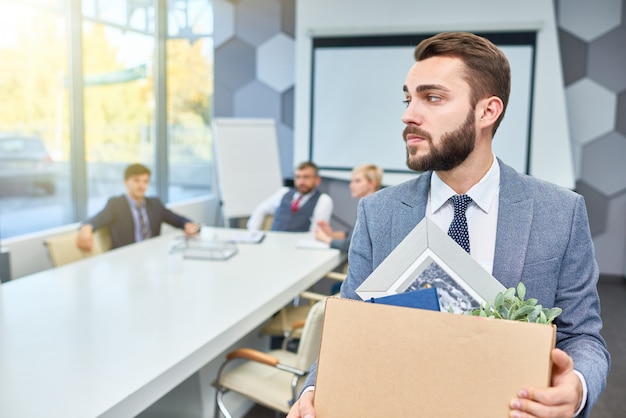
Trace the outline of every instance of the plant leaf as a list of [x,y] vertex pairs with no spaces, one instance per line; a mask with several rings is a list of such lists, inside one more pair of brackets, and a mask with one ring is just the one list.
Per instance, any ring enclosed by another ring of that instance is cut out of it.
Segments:
[[520,281],[517,286],[517,294],[520,300],[524,301],[526,294],[526,288],[524,284]]

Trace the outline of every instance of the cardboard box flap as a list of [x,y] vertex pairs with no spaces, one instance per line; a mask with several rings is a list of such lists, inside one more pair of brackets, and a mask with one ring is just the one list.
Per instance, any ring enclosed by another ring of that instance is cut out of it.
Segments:
[[527,386],[545,387],[549,385],[551,368],[550,355],[555,339],[555,330],[553,326],[483,318],[334,298],[327,301],[318,368],[315,395],[316,418],[373,417],[434,417],[465,416],[487,418],[509,416],[508,404],[520,389]]

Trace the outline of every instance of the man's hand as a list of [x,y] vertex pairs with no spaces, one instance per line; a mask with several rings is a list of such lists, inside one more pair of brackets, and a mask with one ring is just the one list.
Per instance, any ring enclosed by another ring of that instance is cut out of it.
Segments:
[[76,244],[79,249],[90,252],[93,246],[93,227],[89,224],[85,224],[80,228],[78,233],[77,238]]
[[315,418],[314,409],[313,405],[314,391],[311,390],[302,394],[300,398],[294,403],[287,417],[288,418]]
[[581,404],[583,391],[580,379],[574,372],[572,358],[560,349],[554,349],[551,354],[553,363],[551,387],[547,388],[525,388],[520,391],[517,398],[512,400],[510,404],[511,411],[509,417],[514,418],[573,417]]
[[314,236],[316,240],[330,244],[332,240],[332,237],[326,233],[321,229],[319,227],[314,229]]
[[199,232],[200,228],[201,227],[197,224],[192,222],[186,222],[184,226],[184,234],[187,236],[191,236],[195,235]]

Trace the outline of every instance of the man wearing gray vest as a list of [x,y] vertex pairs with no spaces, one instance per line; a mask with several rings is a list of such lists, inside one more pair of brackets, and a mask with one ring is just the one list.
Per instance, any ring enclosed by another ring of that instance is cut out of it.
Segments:
[[278,231],[301,232],[312,231],[320,220],[329,222],[333,208],[333,202],[329,195],[319,191],[318,187],[321,182],[317,166],[311,162],[303,162],[296,168],[293,188],[283,187],[255,208],[248,221],[247,226],[248,230],[261,230],[266,216],[274,216],[271,230]]

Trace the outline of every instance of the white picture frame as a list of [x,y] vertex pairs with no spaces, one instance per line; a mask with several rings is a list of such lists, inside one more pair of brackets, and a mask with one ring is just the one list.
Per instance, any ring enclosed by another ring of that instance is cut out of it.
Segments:
[[425,217],[355,291],[364,300],[410,291],[433,286],[437,288],[441,311],[448,311],[459,313],[478,308],[481,304],[488,301],[492,303],[499,292],[503,292],[507,289],[467,253],[431,220]]

